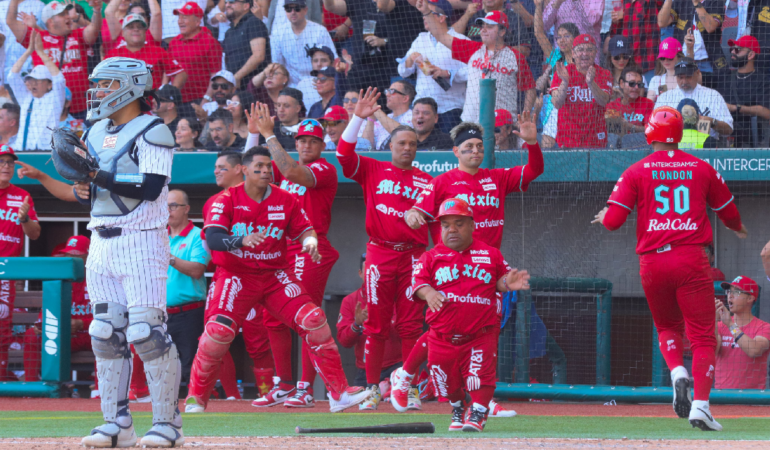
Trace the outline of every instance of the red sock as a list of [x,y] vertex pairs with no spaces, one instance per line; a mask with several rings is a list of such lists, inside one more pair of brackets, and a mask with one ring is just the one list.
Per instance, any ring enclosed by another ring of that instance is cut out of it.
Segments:
[[292,339],[291,330],[287,327],[283,327],[279,329],[268,329],[269,342],[274,356],[275,368],[275,372],[282,382],[287,382],[293,384],[293,377],[291,361]]
[[[414,348],[419,338],[402,338],[401,340],[402,354],[402,358],[406,358],[410,355]],[[411,371],[407,373],[412,373]]]
[[694,384],[694,400],[699,400],[708,401],[714,377],[715,365],[715,349],[712,347],[700,347],[693,350],[693,359],[692,372]]
[[659,333],[659,348],[670,371],[671,370],[679,366],[683,366],[683,350],[684,352],[682,337],[681,333],[669,330],[665,331]]
[[143,393],[149,390],[147,385],[143,362],[137,354],[133,354],[133,368],[131,380],[130,387],[135,393]]
[[366,340],[365,347],[365,364],[367,380],[367,385],[378,385],[380,381],[385,347],[385,341],[369,335]]
[[408,374],[415,375],[419,369],[420,365],[428,359],[428,333],[424,333],[416,342],[408,356],[404,362],[402,369]]
[[232,356],[228,350],[223,356],[221,366],[220,365],[219,378],[220,382],[227,397],[233,397],[237,399],[241,399],[237,384],[235,366]]
[[316,371],[311,359],[308,349],[308,345],[303,342],[302,349],[302,372],[301,376],[300,381],[308,382],[312,386],[316,375]]
[[483,406],[483,407],[488,408],[491,400],[493,399],[495,387],[493,386],[482,386],[477,390],[471,391],[469,392],[472,402],[476,403]]

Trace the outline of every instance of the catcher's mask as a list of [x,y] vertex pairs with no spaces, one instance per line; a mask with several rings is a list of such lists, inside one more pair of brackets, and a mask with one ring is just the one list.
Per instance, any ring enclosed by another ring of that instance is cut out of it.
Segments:
[[[140,100],[143,105],[142,110],[146,110],[143,98],[152,92],[152,78],[151,71],[143,61],[131,58],[119,57],[113,57],[105,60],[96,66],[93,72],[89,77],[89,81],[96,83],[95,87],[87,91],[87,120],[92,122],[106,118],[135,100]],[[100,93],[106,94],[102,98],[98,98]]]

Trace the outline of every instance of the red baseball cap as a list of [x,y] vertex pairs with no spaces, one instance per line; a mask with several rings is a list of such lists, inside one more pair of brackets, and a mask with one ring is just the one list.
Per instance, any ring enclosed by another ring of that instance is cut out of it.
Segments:
[[495,127],[501,127],[507,125],[513,124],[513,118],[512,114],[508,111],[504,109],[495,110]]
[[722,289],[727,290],[731,288],[729,287],[734,287],[740,290],[756,297],[759,293],[759,289],[758,285],[755,281],[748,277],[740,275],[735,278],[732,282],[722,282],[721,285]]
[[335,105],[326,109],[324,116],[319,120],[324,121],[349,121],[349,116],[346,110],[341,106]]
[[57,253],[71,255],[82,255],[87,254],[90,244],[90,240],[86,236],[79,235],[70,237],[66,243],[60,249],[58,245],[54,250],[53,255],[56,255]]
[[502,25],[507,28],[509,24],[507,17],[507,15],[500,11],[493,11],[488,13],[487,13],[485,17],[476,19],[476,24],[484,23],[496,25]]
[[452,215],[466,216],[467,217],[473,218],[473,212],[469,204],[464,200],[457,198],[451,198],[446,200],[440,205],[439,212],[436,219],[440,219],[442,217]]
[[190,15],[195,16],[201,18],[204,16],[204,12],[201,8],[196,2],[190,1],[183,5],[181,8],[173,10],[173,15]]
[[758,41],[754,36],[745,35],[737,40],[729,39],[728,44],[729,47],[737,47],[746,48],[756,53],[757,54],[761,54],[760,46]]
[[323,141],[324,130],[323,127],[318,120],[314,119],[305,119],[301,122],[298,133],[295,136],[295,140],[303,136],[312,136],[322,141]]
[[596,42],[595,40],[591,35],[587,34],[582,34],[578,36],[573,40],[573,48],[583,44],[591,44],[595,46],[596,46]]
[[11,155],[14,160],[14,161],[18,160],[18,157],[10,146],[6,144],[5,144],[1,146],[0,147],[0,156],[5,155]]

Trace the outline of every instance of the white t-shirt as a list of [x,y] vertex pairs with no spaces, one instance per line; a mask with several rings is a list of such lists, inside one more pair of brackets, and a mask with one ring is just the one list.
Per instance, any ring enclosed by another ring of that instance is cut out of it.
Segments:
[[[655,108],[666,106],[677,108],[681,100],[686,98],[694,100],[698,105],[702,115],[724,122],[733,127],[733,118],[722,95],[714,90],[698,84],[692,91],[686,92],[679,88],[668,91],[659,96],[655,104]],[[709,134],[715,137],[720,136],[712,127]]]
[[312,58],[306,53],[309,48],[327,46],[337,58],[335,47],[330,35],[325,27],[314,22],[308,21],[305,28],[299,35],[295,34],[288,20],[285,25],[273,26],[270,38],[270,46],[272,62],[284,65],[290,73],[289,87],[296,88],[299,82],[304,78],[309,77],[312,70]]

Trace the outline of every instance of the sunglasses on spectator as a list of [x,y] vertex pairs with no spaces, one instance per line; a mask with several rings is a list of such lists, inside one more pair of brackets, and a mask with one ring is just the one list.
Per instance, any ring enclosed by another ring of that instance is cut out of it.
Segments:
[[657,58],[661,61],[673,61],[674,59],[675,58],[659,57],[661,58]]
[[501,133],[502,131],[502,127],[495,127],[494,129],[494,133]]
[[296,12],[300,12],[303,8],[303,7],[296,5],[298,6],[284,6],[284,9],[286,13]]
[[636,82],[630,81],[632,82],[626,81],[625,82],[628,86],[633,88],[638,87],[644,87],[644,83],[642,82]]
[[349,103],[357,104],[359,100],[358,98],[345,98],[342,102],[346,104]]
[[406,96],[404,95],[407,95],[395,89],[385,89],[384,92],[387,95],[391,95],[395,93]]
[[229,107],[235,107],[240,105],[240,102],[231,100],[228,99],[226,102],[226,106]]
[[330,77],[314,77],[314,81],[319,82],[317,83],[322,83],[333,79]]
[[230,87],[231,86],[227,83],[212,83],[212,85],[211,85],[213,90],[220,90],[218,89],[224,90],[228,90]]
[[336,126],[342,122],[343,121],[337,120],[323,120],[322,119],[321,124],[324,128],[332,127]]
[[444,16],[446,15],[439,12],[432,11],[428,14],[431,14],[437,16]]
[[175,211],[180,207],[188,206],[185,204],[170,203],[169,205],[168,203],[168,207],[170,211]]
[[733,47],[730,49],[731,53],[739,53],[744,50],[749,50],[749,49],[741,47]]
[[629,60],[631,56],[627,55],[615,55],[617,56],[613,56],[612,58],[614,61],[625,60]]

